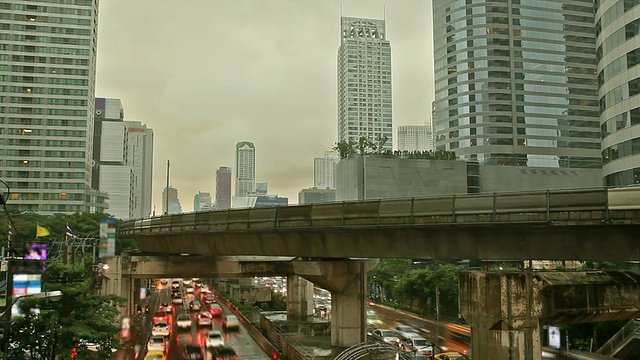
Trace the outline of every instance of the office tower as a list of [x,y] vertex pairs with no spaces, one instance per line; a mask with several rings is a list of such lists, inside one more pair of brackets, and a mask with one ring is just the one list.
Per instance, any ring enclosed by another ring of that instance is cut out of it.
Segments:
[[325,150],[323,157],[318,157],[314,158],[314,187],[320,189],[335,189],[335,173],[336,165],[339,160],[339,154],[332,148],[330,148]]
[[211,194],[208,192],[197,192],[199,193],[194,196],[194,211],[207,211],[211,210],[212,205],[211,198]]
[[601,114],[600,121],[602,132],[602,150],[604,183],[608,186],[632,185],[640,183],[640,134],[637,130],[640,123],[640,80],[638,77],[637,66],[640,62],[640,48],[637,35],[640,24],[640,5],[637,1],[621,1],[601,0],[595,4],[597,56],[599,60],[598,69],[599,98]]
[[321,203],[336,202],[336,189],[331,189],[325,188],[321,189],[313,187],[315,188],[303,189],[298,193],[298,205],[310,204],[317,203]]
[[443,0],[433,2],[433,13],[436,93],[434,122],[437,149],[455,151],[458,156],[467,160],[477,160],[480,164],[511,165],[535,167],[584,168],[601,169],[599,114],[597,92],[593,0],[551,1],[529,0],[508,0],[492,3]]
[[131,199],[130,210],[130,218],[140,218],[150,216],[152,211],[153,154],[154,148],[154,131],[146,125],[139,121],[125,121],[124,122],[128,137],[127,162],[131,169],[133,175]]
[[216,210],[228,210],[231,206],[231,177],[232,179],[231,170],[229,167],[220,167],[216,172]]
[[424,125],[406,125],[398,127],[398,137],[397,135],[398,142],[397,149],[400,151],[414,152],[433,151],[434,147],[432,128],[431,124],[426,124]]
[[255,192],[252,194],[249,195],[262,196],[266,196],[268,192],[268,183],[266,182],[257,182],[255,186]]
[[[163,214],[178,214],[182,213],[182,208],[178,196],[178,191],[173,187],[169,186],[168,188],[164,187],[162,195],[162,204]],[[168,193],[168,202],[167,199],[167,191]],[[169,210],[167,212],[167,204]]]
[[106,195],[91,188],[92,177],[93,127],[98,9],[98,2],[86,0],[79,1],[49,0],[45,1],[13,1],[0,3],[0,128],[0,174],[11,190],[8,202],[19,210],[43,213],[64,213],[104,211],[106,206],[104,202]]
[[236,173],[235,196],[243,197],[250,193],[255,192],[255,145],[251,142],[244,141],[236,143]]
[[384,138],[383,149],[392,151],[393,141],[391,74],[391,51],[390,44],[386,37],[384,20],[341,17],[341,44],[338,51],[338,141],[351,141],[358,142],[359,138],[365,137],[372,141],[379,141]]
[[126,127],[123,121],[124,111],[120,99],[95,98],[94,142],[93,155],[94,161],[92,181],[92,187],[108,194],[107,202],[109,206],[108,213],[119,219],[130,219],[130,212],[131,196],[133,185],[133,175],[130,167],[127,162],[128,139]]

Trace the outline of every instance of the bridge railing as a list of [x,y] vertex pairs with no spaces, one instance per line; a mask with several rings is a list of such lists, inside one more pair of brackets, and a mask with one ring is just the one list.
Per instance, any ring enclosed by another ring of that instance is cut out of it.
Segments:
[[441,224],[504,223],[574,221],[609,222],[611,211],[640,210],[640,187],[606,188],[540,191],[509,193],[470,194],[330,203],[266,208],[234,209],[221,211],[199,212],[140,219],[124,222],[120,230],[123,235],[143,234],[160,232],[223,231],[279,229],[375,226],[391,226]]

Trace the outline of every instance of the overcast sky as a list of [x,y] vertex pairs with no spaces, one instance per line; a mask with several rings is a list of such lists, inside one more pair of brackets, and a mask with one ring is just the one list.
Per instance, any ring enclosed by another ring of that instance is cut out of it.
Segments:
[[235,144],[239,141],[252,141],[256,148],[256,181],[269,183],[269,193],[289,198],[289,204],[296,204],[299,190],[313,186],[313,160],[337,142],[337,52],[340,42],[340,12],[345,16],[383,19],[386,10],[387,39],[391,42],[392,58],[394,145],[398,125],[423,124],[429,120],[433,96],[433,56],[430,0],[187,0],[109,0],[100,2],[96,96],[118,98],[123,102],[126,120],[140,120],[155,131],[153,202],[157,215],[162,212],[161,195],[166,182],[166,161],[171,160],[170,184],[178,190],[183,211],[193,211],[193,197],[199,191],[210,192],[215,199],[215,171],[221,166],[230,166],[235,173]]

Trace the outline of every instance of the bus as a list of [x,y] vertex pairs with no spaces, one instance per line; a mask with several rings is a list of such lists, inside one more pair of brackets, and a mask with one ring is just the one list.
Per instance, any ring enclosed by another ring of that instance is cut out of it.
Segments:
[[440,347],[441,351],[454,351],[464,355],[470,356],[471,338],[471,326],[449,323],[445,326],[445,330]]

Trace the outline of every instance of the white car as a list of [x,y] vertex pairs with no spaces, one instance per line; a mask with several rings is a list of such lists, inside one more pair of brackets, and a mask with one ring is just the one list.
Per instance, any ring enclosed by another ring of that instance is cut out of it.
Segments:
[[181,313],[183,314],[179,314],[176,318],[176,323],[178,328],[190,328],[192,323],[191,316],[187,313]]
[[155,323],[154,324],[151,331],[152,336],[169,336],[170,334],[170,327],[167,321],[162,320]]
[[172,298],[172,303],[175,304],[183,304],[183,298],[181,296],[177,296]]
[[198,313],[198,325],[201,326],[212,326],[213,322],[212,321],[211,315],[207,312],[203,312],[205,311]]
[[224,337],[222,333],[218,330],[212,330],[207,334],[206,339],[206,346],[207,348],[212,347],[219,347],[224,346]]
[[185,289],[186,293],[190,294],[194,294],[195,293],[195,289],[192,287],[186,287]]
[[164,337],[165,336],[151,336],[148,342],[147,347],[148,351],[155,350],[159,350],[164,352],[166,349],[166,341]]

